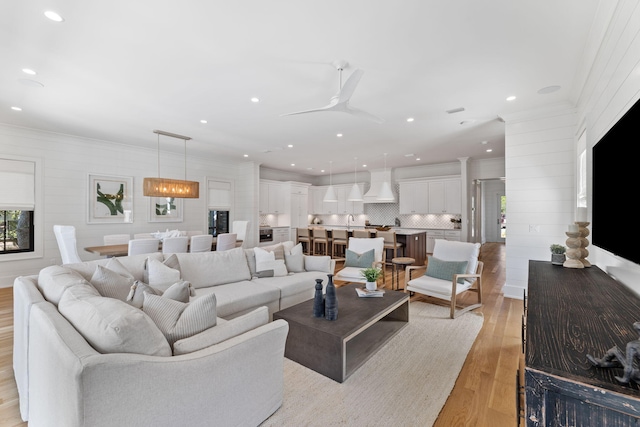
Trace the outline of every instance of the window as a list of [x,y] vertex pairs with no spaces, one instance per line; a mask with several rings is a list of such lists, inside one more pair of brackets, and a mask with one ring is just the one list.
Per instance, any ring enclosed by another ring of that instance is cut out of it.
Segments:
[[23,252],[34,252],[33,211],[21,210],[2,210],[0,213],[0,254]]
[[35,230],[41,228],[41,217],[36,214],[36,200],[40,191],[36,177],[40,175],[40,160],[28,158],[0,155],[0,261],[8,261],[42,256],[42,237],[36,235]]
[[586,151],[586,132],[583,132],[578,141],[578,152],[580,153],[578,156],[577,175],[577,207],[587,207],[587,174]]

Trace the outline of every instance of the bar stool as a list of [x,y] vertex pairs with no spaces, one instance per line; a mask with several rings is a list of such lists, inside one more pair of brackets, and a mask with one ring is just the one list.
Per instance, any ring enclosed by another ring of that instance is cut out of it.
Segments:
[[312,228],[312,237],[313,255],[331,255],[331,238],[329,238],[326,229],[322,228]]
[[[384,237],[384,249],[385,251],[389,250],[392,251],[392,257],[387,257],[388,261],[390,259],[397,258],[398,256],[399,249],[402,250],[402,255],[404,255],[404,244],[397,241],[397,236],[395,231],[377,231],[376,237]],[[388,265],[391,265],[391,262],[387,262]]]
[[396,290],[399,286],[399,274],[398,270],[403,268],[403,271],[406,266],[414,264],[416,259],[408,257],[397,257],[392,259],[392,264],[393,268],[392,275],[392,290]]
[[344,258],[345,253],[348,242],[348,233],[346,229],[332,229],[332,255],[335,257],[339,255]]
[[[303,252],[307,255],[313,255],[312,240],[311,234],[309,228],[306,227],[302,228],[297,228],[297,239],[296,243],[302,243],[303,248]],[[306,245],[306,252],[304,249]]]
[[369,238],[371,237],[371,233],[369,230],[365,229],[354,229],[353,232],[353,237],[358,238]]

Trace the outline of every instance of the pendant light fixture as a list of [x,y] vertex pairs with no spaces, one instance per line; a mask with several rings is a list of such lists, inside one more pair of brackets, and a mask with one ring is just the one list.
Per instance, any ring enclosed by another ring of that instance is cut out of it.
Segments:
[[363,197],[360,189],[357,183],[357,158],[355,158],[354,177],[354,183],[350,192],[348,196],[347,201],[363,201]]
[[332,161],[330,161],[330,183],[329,187],[328,187],[323,200],[325,202],[337,202],[337,198],[335,190],[333,186],[332,185]]
[[395,198],[390,185],[386,178],[386,163],[387,153],[384,153],[384,164],[385,180],[382,184],[376,200],[381,201],[394,202]]
[[[153,130],[158,136],[158,178],[144,178],[143,183],[143,195],[151,197],[195,198],[199,198],[199,182],[186,180],[187,173],[186,158],[186,141],[192,138],[185,136],[158,130]],[[160,177],[160,135],[162,135],[184,140],[185,180],[180,180]]]

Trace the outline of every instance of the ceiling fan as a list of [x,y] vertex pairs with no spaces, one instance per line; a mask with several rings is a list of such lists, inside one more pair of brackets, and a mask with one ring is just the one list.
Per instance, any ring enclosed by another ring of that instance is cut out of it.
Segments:
[[343,112],[368,119],[378,123],[384,122],[383,119],[367,112],[350,106],[349,103],[350,99],[353,94],[358,83],[364,73],[362,70],[356,68],[342,86],[342,71],[348,66],[348,62],[343,61],[335,61],[331,64],[339,71],[339,89],[336,95],[331,98],[329,104],[323,107],[307,110],[283,114],[280,116],[284,116],[329,111]]

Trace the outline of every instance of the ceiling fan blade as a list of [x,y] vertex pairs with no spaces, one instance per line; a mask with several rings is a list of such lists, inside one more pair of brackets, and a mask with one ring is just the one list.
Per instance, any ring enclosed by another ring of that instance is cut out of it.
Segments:
[[334,105],[327,105],[327,106],[319,108],[288,113],[281,114],[280,116],[285,116],[303,114],[315,112],[330,111],[333,109]]
[[384,121],[385,120],[381,118],[365,111],[355,108],[349,106],[349,107],[344,110],[347,113],[373,121],[377,123],[383,123]]
[[340,91],[338,95],[338,102],[343,103],[349,101],[357,86],[364,72],[360,69],[356,69],[349,77],[345,82]]

